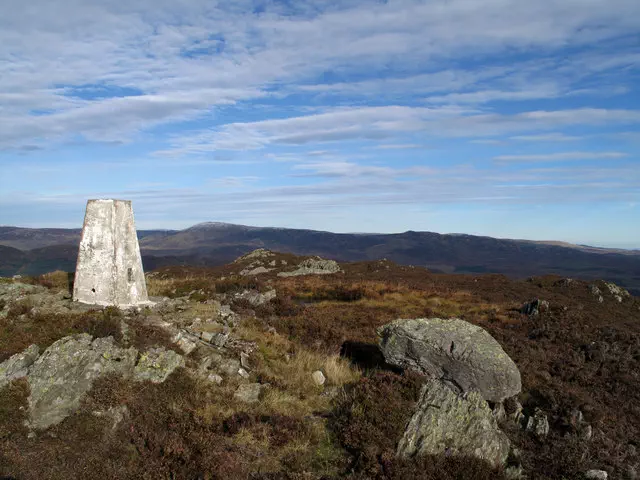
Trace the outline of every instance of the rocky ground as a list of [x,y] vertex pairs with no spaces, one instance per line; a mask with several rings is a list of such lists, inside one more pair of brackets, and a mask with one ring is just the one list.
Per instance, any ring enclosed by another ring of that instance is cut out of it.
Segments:
[[71,302],[68,273],[58,272],[35,278],[0,279],[0,478],[302,478],[485,479],[638,478],[640,425],[640,300],[613,284],[549,277],[513,281],[501,276],[444,275],[382,261],[350,264],[257,250],[221,268],[170,267],[146,274],[154,306],[142,309],[96,308]]

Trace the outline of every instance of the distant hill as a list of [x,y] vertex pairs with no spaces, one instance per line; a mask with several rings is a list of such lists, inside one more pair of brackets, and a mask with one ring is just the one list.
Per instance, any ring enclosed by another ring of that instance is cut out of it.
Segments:
[[[514,277],[526,277],[534,275],[553,274],[590,280],[604,279],[616,282],[638,295],[640,291],[640,251],[608,249],[554,242],[502,239],[462,234],[443,234],[411,231],[395,234],[340,234],[311,230],[256,227],[210,222],[179,231],[163,230],[138,231],[145,267],[148,271],[163,266],[179,264],[198,265],[222,265],[253,249],[261,248],[303,255],[317,255],[342,261],[360,261],[386,258],[400,264],[422,266],[436,272],[455,273],[499,273]],[[80,229],[30,229],[15,227],[0,227],[0,275],[37,274],[58,268],[69,271],[74,269],[80,235]]]

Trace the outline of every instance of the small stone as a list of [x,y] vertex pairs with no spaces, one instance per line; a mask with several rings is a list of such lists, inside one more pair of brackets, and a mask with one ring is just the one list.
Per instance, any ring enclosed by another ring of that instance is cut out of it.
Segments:
[[214,333],[210,332],[202,332],[201,335],[201,339],[206,342],[210,342],[212,341],[214,337]]
[[544,300],[536,299],[524,304],[521,309],[521,313],[531,316],[536,316],[545,311],[549,311],[549,302]]
[[587,440],[587,441],[591,439],[593,435],[593,430],[591,425],[588,424],[581,428],[580,433],[580,437],[585,440]]
[[545,437],[549,432],[549,425],[547,417],[539,408],[536,408],[533,415],[528,418],[526,426],[526,430],[532,432],[539,438]]
[[250,377],[250,374],[243,368],[239,368],[238,370],[238,374],[245,379]]
[[322,371],[318,370],[314,372],[313,371],[312,378],[313,380],[316,385],[320,386],[324,385],[324,384],[326,380],[325,376]]
[[240,385],[234,394],[234,398],[240,401],[248,403],[254,403],[259,401],[261,390],[262,392],[262,385],[258,383],[252,383],[250,384],[246,384]]
[[241,366],[245,368],[245,369],[249,369],[249,356],[247,353],[243,352],[241,352],[240,356],[240,360]]
[[179,348],[183,351],[185,355],[187,355],[197,348],[197,344],[193,341],[185,337],[183,337],[178,340],[177,344]]
[[588,471],[585,474],[585,478],[591,480],[607,480],[608,478],[608,474],[606,471],[602,470],[593,469]]
[[570,420],[571,424],[575,427],[577,427],[582,424],[584,420],[584,416],[582,412],[578,409],[575,409],[571,411],[570,416]]
[[217,368],[219,372],[220,372],[228,376],[233,376],[237,374],[240,368],[240,363],[238,360],[229,358],[227,359],[223,359],[219,364]]
[[212,373],[208,375],[207,380],[218,385],[222,383],[223,379],[220,375],[213,373]]
[[526,478],[523,471],[522,467],[520,467],[510,466],[505,469],[504,472],[505,477],[509,480],[520,480]]
[[229,337],[229,334],[220,333],[216,334],[215,334],[211,341],[211,343],[217,347],[222,348],[226,343]]

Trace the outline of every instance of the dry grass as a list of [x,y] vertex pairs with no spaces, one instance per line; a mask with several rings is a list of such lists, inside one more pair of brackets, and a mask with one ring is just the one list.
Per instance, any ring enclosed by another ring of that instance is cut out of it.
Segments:
[[[557,278],[516,282],[501,276],[433,275],[419,269],[393,267],[379,271],[363,265],[345,268],[346,275],[270,278],[279,298],[254,310],[259,318],[242,322],[235,334],[258,345],[250,357],[252,380],[267,385],[259,403],[244,404],[233,397],[240,379],[227,379],[219,386],[189,375],[182,369],[161,385],[132,384],[120,379],[98,381],[82,410],[45,435],[30,443],[19,434],[0,439],[0,464],[11,465],[0,472],[23,478],[72,478],[77,476],[110,478],[351,479],[499,479],[502,474],[471,458],[430,457],[404,462],[394,460],[393,449],[413,406],[419,382],[413,378],[371,370],[363,374],[338,355],[345,342],[360,342],[375,349],[377,327],[397,318],[458,316],[487,329],[503,346],[521,369],[524,391],[520,398],[527,411],[539,406],[548,414],[553,429],[545,442],[538,442],[525,432],[507,430],[514,445],[521,449],[525,470],[533,479],[576,478],[587,469],[605,466],[616,479],[624,467],[640,460],[628,447],[640,433],[639,391],[640,333],[639,303],[599,305],[586,286],[575,280],[570,287],[557,287]],[[221,293],[264,288],[262,281],[232,277],[220,281],[209,270],[180,267],[179,274],[152,274],[148,283],[151,295],[190,296],[189,308],[178,316],[208,319],[216,316],[215,305],[201,303]],[[34,318],[27,303],[13,307],[10,322],[0,325],[0,356],[39,337],[44,344],[65,332],[85,331],[93,322],[82,317]],[[104,420],[90,415],[92,410],[127,404],[131,415],[112,436],[104,437]],[[582,409],[597,433],[590,442],[578,443],[570,427],[564,424],[566,413],[576,406]],[[551,301],[551,311],[536,318],[525,317],[516,312],[521,303],[538,297]],[[160,340],[144,332],[144,317],[130,320],[135,337],[152,343]],[[21,431],[1,407],[0,432]],[[313,384],[311,373],[320,369],[328,380],[323,388]],[[15,384],[8,398],[16,405],[24,399],[24,392]],[[268,324],[274,326],[278,333],[268,332]]]
[[[340,388],[349,383],[357,381],[361,373],[345,359],[333,354],[301,347],[285,337],[277,333],[266,332],[263,325],[257,322],[247,322],[241,327],[240,334],[243,339],[256,342],[258,347],[252,359],[257,377],[264,383],[269,383],[271,387],[267,393],[263,403],[272,412],[291,414],[302,416],[321,411],[329,411],[330,397],[322,394],[326,388]],[[312,379],[312,373],[321,370],[327,379],[324,386],[317,386]]]
[[67,272],[59,270],[48,273],[34,277],[28,277],[20,281],[37,285],[41,285],[56,291],[63,291],[71,293],[73,289],[74,276],[73,272]]

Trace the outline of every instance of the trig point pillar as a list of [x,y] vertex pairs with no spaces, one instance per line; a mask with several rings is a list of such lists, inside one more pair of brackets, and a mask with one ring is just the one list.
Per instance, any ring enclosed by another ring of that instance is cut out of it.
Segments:
[[135,227],[131,200],[88,200],[75,274],[73,300],[84,303],[106,306],[118,306],[123,307],[149,304],[140,251]]

